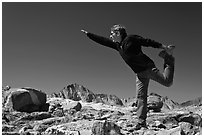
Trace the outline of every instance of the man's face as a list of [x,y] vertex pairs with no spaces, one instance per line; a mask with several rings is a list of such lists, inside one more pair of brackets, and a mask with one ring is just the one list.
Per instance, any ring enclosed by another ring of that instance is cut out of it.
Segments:
[[113,41],[114,42],[119,42],[120,44],[121,40],[121,36],[119,32],[117,31],[111,31],[110,37]]

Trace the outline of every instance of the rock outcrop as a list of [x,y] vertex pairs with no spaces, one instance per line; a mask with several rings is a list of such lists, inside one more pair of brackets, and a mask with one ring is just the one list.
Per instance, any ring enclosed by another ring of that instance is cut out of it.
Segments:
[[112,122],[109,122],[105,120],[103,121],[97,121],[93,124],[92,129],[93,136],[94,135],[121,135],[120,128],[119,126]]
[[28,113],[39,111],[47,111],[49,106],[49,104],[46,104],[46,98],[47,100],[46,93],[45,93],[39,90],[31,88],[28,88],[24,87],[26,88],[12,89],[12,88],[4,92],[3,98],[4,98],[3,102],[4,102],[3,106],[8,109],[11,109],[22,112],[30,112]]
[[147,106],[148,110],[153,110],[155,112],[160,112],[162,107],[163,107],[163,103],[161,98],[162,97],[156,94],[150,94],[147,99]]

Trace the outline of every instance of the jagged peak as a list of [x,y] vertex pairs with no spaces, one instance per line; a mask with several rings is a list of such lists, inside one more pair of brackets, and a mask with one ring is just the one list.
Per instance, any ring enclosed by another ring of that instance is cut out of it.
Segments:
[[63,88],[66,89],[67,89],[71,87],[72,88],[78,88],[86,90],[87,90],[89,89],[80,84],[74,83],[72,84],[66,84],[68,85]]
[[[63,98],[66,98],[74,100],[81,100],[87,102],[102,102],[106,104],[111,104],[111,103],[115,105],[123,105],[122,101],[115,95],[99,94],[95,94],[87,88],[82,85],[75,83],[73,84],[69,84],[62,89],[59,93],[54,93],[50,96],[55,96]],[[107,101],[103,100],[100,99],[107,99]]]

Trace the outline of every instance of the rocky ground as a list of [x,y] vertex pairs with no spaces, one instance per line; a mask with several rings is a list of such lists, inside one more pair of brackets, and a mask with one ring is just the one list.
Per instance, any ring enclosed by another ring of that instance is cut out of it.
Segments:
[[7,135],[17,134],[18,135],[84,135],[91,135],[98,134],[109,135],[109,134],[113,135],[117,134],[124,135],[202,135],[202,106],[189,106],[184,108],[180,108],[169,111],[153,112],[148,113],[147,123],[148,129],[133,130],[137,121],[137,117],[133,107],[123,107],[106,105],[101,103],[87,103],[79,101],[75,101],[67,99],[57,98],[49,98],[47,102],[51,104],[48,112],[35,112],[29,113],[13,111],[14,112],[9,112],[3,109],[2,120],[2,134]]
[[29,113],[25,112],[21,112],[9,109],[3,107],[2,112],[2,134],[5,135],[202,135],[202,103],[198,105],[193,105],[182,107],[172,107],[169,109],[168,105],[163,105],[164,107],[160,111],[156,112],[152,110],[149,110],[147,120],[147,129],[143,128],[139,130],[134,129],[138,119],[136,115],[135,108],[132,104],[130,105],[115,105],[108,103],[101,102],[97,103],[84,100],[76,100],[51,96],[47,98],[46,104],[49,104],[49,110],[44,112],[35,112]]

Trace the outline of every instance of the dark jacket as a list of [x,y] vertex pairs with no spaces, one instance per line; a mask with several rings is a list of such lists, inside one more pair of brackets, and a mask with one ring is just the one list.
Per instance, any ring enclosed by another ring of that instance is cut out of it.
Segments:
[[124,60],[135,73],[138,73],[147,70],[147,69],[155,67],[154,62],[146,55],[142,52],[141,47],[141,46],[157,48],[161,48],[162,44],[150,39],[146,39],[140,36],[136,35],[129,35],[124,38],[121,43],[117,43],[112,41],[111,39],[96,35],[96,34],[91,33],[87,33],[87,36],[94,41],[98,43],[107,47],[109,47],[118,51]]

